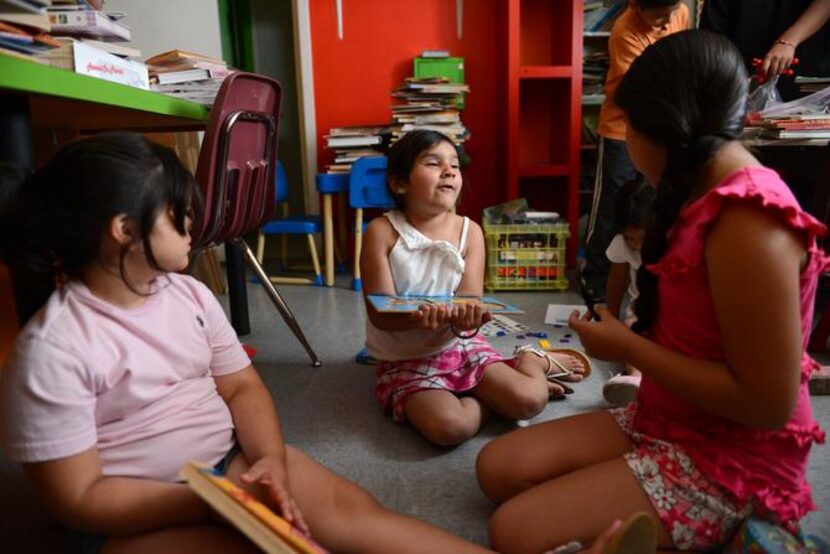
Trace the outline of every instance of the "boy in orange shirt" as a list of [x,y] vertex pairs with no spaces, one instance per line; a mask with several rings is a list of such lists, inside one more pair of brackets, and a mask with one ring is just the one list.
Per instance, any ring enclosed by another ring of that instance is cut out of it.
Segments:
[[680,0],[629,0],[629,4],[614,24],[609,41],[610,66],[605,83],[605,99],[601,108],[598,131],[600,138],[592,207],[587,234],[585,252],[586,260],[582,272],[582,288],[587,301],[591,303],[604,303],[609,266],[606,251],[612,239],[618,231],[617,224],[614,218],[617,194],[624,184],[638,179],[639,175],[631,163],[625,144],[626,126],[623,113],[614,101],[614,94],[618,85],[632,63],[649,45],[666,36],[690,28],[689,8]]

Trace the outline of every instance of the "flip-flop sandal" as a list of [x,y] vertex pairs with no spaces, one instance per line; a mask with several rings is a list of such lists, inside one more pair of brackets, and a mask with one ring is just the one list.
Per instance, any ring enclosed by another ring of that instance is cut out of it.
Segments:
[[646,512],[638,512],[626,520],[620,528],[609,540],[603,551],[603,554],[651,554],[656,552],[658,544],[657,536],[658,530],[656,524]]
[[[516,346],[513,353],[514,357],[522,352],[529,352],[546,359],[548,363],[545,373],[549,380],[554,380],[562,385],[562,378],[569,377],[575,373],[567,368],[552,356],[547,353],[558,354],[566,354],[578,360],[583,368],[583,373],[580,374],[583,380],[589,376],[592,369],[592,365],[590,360],[583,352],[569,348],[552,348],[543,350],[531,344],[525,344]],[[559,371],[551,373],[555,365]],[[567,380],[569,383],[574,381]]]

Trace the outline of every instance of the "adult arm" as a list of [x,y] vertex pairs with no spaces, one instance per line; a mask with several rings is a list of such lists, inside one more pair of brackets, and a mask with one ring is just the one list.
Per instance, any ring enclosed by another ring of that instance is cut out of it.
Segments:
[[[699,360],[665,348],[646,338],[635,334],[603,308],[599,308],[602,321],[594,322],[572,316],[571,325],[579,332],[587,351],[600,358],[624,360],[636,367],[662,387],[698,408],[734,421],[761,428],[780,428],[789,420],[797,400],[799,382],[802,338],[800,323],[799,272],[805,249],[797,237],[777,220],[751,207],[733,206],[725,209],[709,233],[705,249],[705,258],[712,297],[726,360],[722,362]],[[751,275],[752,286],[746,286]]]
[[762,69],[766,75],[771,76],[780,74],[792,65],[796,49],[800,44],[809,38],[825,25],[830,18],[830,0],[814,0],[796,21],[796,22],[787,29],[772,46],[765,56],[762,65]]

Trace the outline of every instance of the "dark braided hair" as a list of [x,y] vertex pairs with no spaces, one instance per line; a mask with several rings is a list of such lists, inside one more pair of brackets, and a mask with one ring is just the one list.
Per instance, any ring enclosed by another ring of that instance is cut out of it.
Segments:
[[722,146],[740,136],[743,128],[748,81],[742,58],[736,47],[725,37],[708,31],[692,30],[669,35],[650,46],[632,64],[616,91],[615,101],[625,113],[630,126],[654,144],[664,147],[667,153],[666,167],[657,188],[657,194],[642,249],[643,264],[638,272],[637,283],[640,293],[634,307],[638,320],[633,329],[641,334],[653,326],[658,306],[658,277],[647,269],[647,265],[657,262],[666,252],[668,234],[675,222],[682,207],[689,199],[705,165]]

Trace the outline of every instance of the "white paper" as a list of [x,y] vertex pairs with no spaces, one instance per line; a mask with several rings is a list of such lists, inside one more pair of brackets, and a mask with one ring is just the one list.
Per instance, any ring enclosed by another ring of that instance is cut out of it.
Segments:
[[587,307],[584,305],[551,304],[549,304],[547,310],[544,323],[554,325],[567,325],[571,313],[575,310],[579,311],[580,318],[587,311]]

